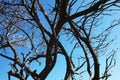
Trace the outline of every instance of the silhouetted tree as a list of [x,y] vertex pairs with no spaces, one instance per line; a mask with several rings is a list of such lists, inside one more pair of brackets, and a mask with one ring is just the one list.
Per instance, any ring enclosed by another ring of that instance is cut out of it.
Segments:
[[[100,24],[103,17],[104,17],[112,11],[113,11],[117,8],[119,8],[119,5],[120,1],[118,0],[1,0],[0,3],[0,19],[1,17],[0,24],[0,50],[1,48],[0,56],[1,56],[11,61],[10,65],[12,69],[8,72],[8,79],[11,80],[11,76],[15,77],[21,80],[26,80],[30,77],[31,77],[35,80],[45,80],[52,70],[57,62],[57,60],[59,56],[58,54],[62,54],[65,58],[66,64],[66,72],[64,76],[64,80],[78,80],[81,78],[78,76],[84,76],[84,73],[89,75],[89,79],[92,80],[107,80],[110,75],[111,77],[111,74],[109,74],[110,69],[115,66],[115,61],[114,56],[116,52],[116,50],[112,50],[109,54],[105,52],[110,44],[113,42],[113,39],[109,40],[108,36],[109,36],[111,29],[115,26],[119,24],[119,22],[117,23],[113,23],[111,26],[107,27],[106,24],[103,28]],[[102,64],[99,62],[99,58],[101,58],[101,55],[104,56],[108,55],[106,59],[106,60],[102,61],[107,63],[106,64]],[[33,71],[32,67],[32,65],[36,62],[39,64],[37,68],[39,68],[34,70]],[[8,51],[6,50],[11,50],[12,52],[12,56],[7,56],[9,55],[3,54]],[[40,66],[44,66],[41,64],[45,65],[43,69],[39,70]],[[100,66],[104,67],[104,71],[100,69]],[[76,60],[78,60],[78,63],[76,63]],[[79,52],[75,52],[78,51],[79,49]],[[43,61],[40,60],[43,59]]]

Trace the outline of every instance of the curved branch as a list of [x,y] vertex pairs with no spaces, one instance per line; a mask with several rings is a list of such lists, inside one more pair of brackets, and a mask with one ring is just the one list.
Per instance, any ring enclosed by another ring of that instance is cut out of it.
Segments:
[[68,17],[65,21],[66,22],[70,21],[78,17],[88,14],[92,12],[94,12],[100,9],[98,8],[103,4],[104,4],[110,0],[100,0],[91,7],[87,9],[74,14]]
[[72,65],[70,58],[64,48],[62,44],[59,42],[58,44],[62,51],[62,53],[65,57],[67,65],[67,69],[66,74],[64,80],[69,80],[69,79],[72,74],[73,73],[71,63]]

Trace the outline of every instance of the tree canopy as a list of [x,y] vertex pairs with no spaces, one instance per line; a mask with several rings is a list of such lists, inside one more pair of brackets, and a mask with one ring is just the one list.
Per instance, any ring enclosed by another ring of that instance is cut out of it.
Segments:
[[[1,17],[0,24],[0,56],[5,58],[10,61],[10,65],[7,65],[12,68],[8,73],[8,80],[12,80],[11,76],[15,77],[21,80],[28,80],[31,76],[31,79],[38,80],[45,80],[54,69],[61,55],[65,58],[60,62],[64,62],[65,70],[65,75],[60,79],[69,80],[81,80],[81,79],[85,80],[84,78],[87,74],[86,80],[90,79],[91,80],[107,80],[111,76],[110,71],[116,64],[115,58],[115,54],[117,49],[112,48],[110,51],[108,48],[113,43],[114,39],[109,36],[112,31],[111,31],[115,26],[119,25],[119,20],[108,21],[110,25],[104,25],[106,22],[104,20],[110,16],[115,14],[112,12],[119,12],[120,4],[120,0],[0,0],[0,19]],[[59,68],[63,68],[63,65],[59,65]],[[101,58],[104,62],[99,62]],[[33,66],[37,66],[36,70]],[[107,57],[104,60],[103,57]]]

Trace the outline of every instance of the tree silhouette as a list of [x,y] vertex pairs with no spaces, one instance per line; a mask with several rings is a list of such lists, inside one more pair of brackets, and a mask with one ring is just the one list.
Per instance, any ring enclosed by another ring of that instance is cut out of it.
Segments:
[[[89,75],[89,79],[92,80],[106,80],[112,75],[108,73],[113,68],[115,64],[115,60],[114,58],[116,51],[117,50],[113,50],[109,53],[105,53],[105,52],[110,44],[112,43],[114,39],[108,40],[108,39],[111,29],[120,23],[115,23],[108,27],[102,27],[100,26],[102,18],[104,17],[112,11],[116,10],[116,8],[119,8],[119,0],[90,0],[92,1],[86,0],[47,0],[43,1],[39,0],[3,0],[1,1],[0,2],[0,19],[1,17],[0,24],[0,56],[5,58],[11,61],[10,65],[12,69],[8,72],[8,79],[11,80],[11,76],[15,77],[21,80],[26,80],[30,77],[31,77],[35,80],[45,80],[50,73],[54,68],[58,58],[60,54],[65,57],[66,67],[65,75],[64,76],[64,80],[80,80],[82,79],[78,76],[84,76],[84,73]],[[101,58],[101,55],[104,56],[108,55],[105,60],[105,65],[99,62],[99,58]],[[36,62],[39,64],[37,68],[39,68],[34,70],[33,71],[32,67],[32,65]],[[12,52],[11,56],[9,56],[5,54],[7,50],[11,50]],[[43,69],[39,70],[40,67],[44,65],[41,64],[45,65]],[[99,69],[102,65],[104,68],[104,70]],[[75,60],[77,60],[79,64],[77,64]],[[71,49],[69,52],[69,48]],[[75,52],[78,51],[79,49],[79,52]],[[43,59],[43,61],[40,60]],[[101,29],[104,28],[103,30]]]

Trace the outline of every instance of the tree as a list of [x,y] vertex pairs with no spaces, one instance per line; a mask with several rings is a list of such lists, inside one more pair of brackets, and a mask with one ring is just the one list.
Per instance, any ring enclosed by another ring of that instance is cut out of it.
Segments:
[[[107,80],[111,75],[108,73],[115,64],[115,60],[114,58],[116,51],[117,50],[108,51],[111,53],[104,53],[107,49],[109,45],[113,42],[114,39],[108,40],[109,39],[109,35],[111,32],[112,28],[119,24],[119,22],[114,23],[108,27],[104,26],[105,27],[100,26],[102,18],[106,16],[108,14],[110,14],[110,11],[114,11],[117,8],[119,8],[118,3],[119,5],[119,0],[90,0],[92,1],[86,0],[49,0],[42,1],[38,0],[2,0],[1,2],[0,0],[1,5],[0,10],[0,14],[1,19],[0,24],[0,50],[1,48],[0,56],[5,58],[11,61],[10,65],[12,69],[8,72],[8,79],[11,80],[11,76],[15,77],[21,80],[26,80],[30,77],[35,80],[45,80],[50,73],[54,68],[56,63],[59,56],[59,54],[65,57],[66,67],[65,75],[64,76],[64,80],[80,80],[79,75],[84,76],[84,74],[88,74],[90,80]],[[99,60],[102,56],[105,56],[108,55],[106,59],[105,60],[106,64],[105,65],[100,63]],[[39,68],[34,70],[33,71],[31,63],[32,65],[36,62],[39,64],[37,68]],[[9,55],[4,54],[7,50],[11,50],[12,52],[12,56],[7,56]],[[43,63],[45,65],[43,69],[39,71],[40,65],[41,67]],[[77,60],[81,62],[77,64],[75,60]],[[104,71],[99,68],[102,67],[100,66],[104,67]],[[68,51],[68,48],[72,49],[70,50],[72,51]],[[65,38],[66,41],[60,38]],[[66,45],[67,45],[72,47],[66,47]],[[47,1],[52,3],[48,4]],[[42,58],[45,61],[41,61]],[[79,50],[79,52],[75,51]],[[104,30],[101,29],[104,28]]]

